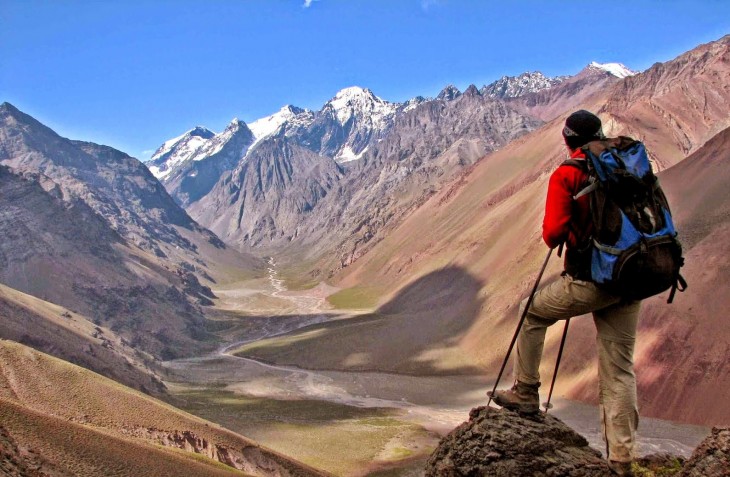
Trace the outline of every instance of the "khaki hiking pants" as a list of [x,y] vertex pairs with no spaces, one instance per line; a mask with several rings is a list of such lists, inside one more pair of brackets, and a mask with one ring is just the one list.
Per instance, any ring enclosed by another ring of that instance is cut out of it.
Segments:
[[[608,459],[625,462],[633,460],[635,453],[635,434],[639,419],[637,406],[636,380],[633,368],[633,357],[640,301],[623,302],[619,297],[598,289],[594,283],[575,279],[567,275],[543,288],[536,293],[518,337],[515,370],[515,379],[530,385],[540,382],[539,370],[547,328],[558,321],[592,312],[597,332],[597,343],[599,367],[599,408],[602,431],[607,447]],[[526,300],[520,305],[520,317],[525,304]]]

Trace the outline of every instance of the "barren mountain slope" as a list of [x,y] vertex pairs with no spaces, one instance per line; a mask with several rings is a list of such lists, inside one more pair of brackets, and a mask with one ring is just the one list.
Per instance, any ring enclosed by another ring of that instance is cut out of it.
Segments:
[[189,207],[191,215],[208,226],[227,242],[233,244],[254,246],[269,243],[273,241],[286,242],[298,236],[302,221],[337,184],[343,176],[343,169],[331,158],[318,155],[285,137],[276,137],[265,141],[253,151],[230,173],[224,174],[208,195]]
[[[347,266],[365,253],[411,212],[463,171],[486,154],[539,127],[541,122],[519,113],[503,103],[484,96],[472,85],[455,99],[424,102],[412,110],[398,117],[392,130],[382,141],[375,145],[355,167],[354,173],[348,176],[349,182],[345,188],[351,191],[352,197],[338,220],[339,224],[352,224],[344,229],[348,233],[337,246],[339,264],[335,264],[335,269]],[[329,214],[337,216],[337,209],[331,207]]]
[[[69,203],[57,197],[61,193],[55,188],[48,193],[40,186],[37,176],[19,176],[0,165],[0,229],[3,239],[0,243],[0,281],[8,286],[78,312],[124,336],[134,346],[158,356],[174,356],[211,346],[204,342],[206,335],[202,310],[193,301],[194,295],[202,300],[209,291],[203,288],[191,272],[181,267],[167,265],[151,254],[125,245],[123,239],[83,202],[77,200]],[[30,326],[26,331],[31,335],[35,332]]]
[[[453,337],[454,350],[441,350],[441,339],[434,340],[429,351],[436,362],[447,363],[451,355],[467,356],[495,374],[516,325],[516,303],[527,294],[547,249],[541,242],[539,228],[545,191],[544,179],[514,192],[509,187],[484,195],[489,173],[488,162],[498,160],[502,153],[491,155],[466,181],[462,190],[449,207],[440,207],[437,200],[431,201],[374,249],[376,253],[358,262],[343,283],[400,288],[399,281],[430,274],[444,262],[460,268],[485,284],[474,299],[481,307],[471,327]],[[643,415],[701,424],[726,423],[730,417],[721,395],[730,380],[726,357],[730,340],[721,331],[728,293],[723,287],[724,258],[730,253],[721,233],[728,231],[726,181],[729,149],[718,150],[713,140],[710,156],[717,158],[715,166],[700,174],[701,166],[680,170],[665,180],[665,187],[677,213],[679,231],[687,235],[685,276],[692,285],[688,293],[678,296],[673,305],[665,304],[666,295],[647,300],[643,312],[636,355],[640,390],[640,407]],[[558,385],[570,397],[596,402],[596,384],[593,325],[589,319],[573,321]],[[402,346],[398,340],[408,341],[408,329],[390,328],[373,339],[383,348]],[[555,350],[562,326],[551,331],[542,370],[544,379],[551,376]],[[448,314],[459,294],[444,297],[441,303],[430,302],[431,307],[418,321]],[[545,282],[555,277],[560,268],[559,260],[553,257]],[[398,366],[373,355],[371,361],[385,367]],[[437,295],[447,285],[436,284],[430,294]],[[348,341],[340,339],[338,345],[348,350]],[[680,182],[688,185],[675,189]],[[686,178],[698,176],[697,182]]]
[[627,78],[613,87],[600,111],[613,129],[645,141],[660,169],[669,167],[698,149],[708,140],[730,125],[730,34],[718,40],[698,47],[669,62],[656,64],[641,74]]
[[162,244],[169,244],[171,248],[178,247],[194,252],[194,246],[182,238],[176,231],[175,226],[196,230],[211,240],[216,240],[214,236],[197,225],[190,218],[172,199],[142,163],[115,149],[105,146],[62,138],[53,131],[8,103],[3,103],[0,107],[0,162],[18,172],[40,174],[46,177],[58,191],[59,196],[68,202],[78,198],[85,203],[109,224],[113,229],[130,242],[163,256]]
[[52,475],[118,476],[243,475],[316,476],[321,473],[264,448],[245,438],[83,369],[12,342],[0,340],[0,426],[18,446],[29,450],[42,461],[40,470]]
[[127,340],[121,338],[107,327],[96,325],[84,316],[57,305],[41,300],[0,284],[0,339],[7,339],[19,342],[38,350],[106,376],[132,388],[155,395],[164,392],[164,386],[148,366],[151,356],[132,348]]
[[[56,196],[69,203],[82,202],[130,245],[154,254],[170,264],[176,265],[181,262],[192,262],[197,267],[205,267],[205,262],[198,249],[206,243],[225,251],[224,243],[208,230],[201,227],[178,205],[142,163],[122,152],[107,146],[64,138],[8,103],[3,103],[0,107],[0,162],[16,172],[32,177]],[[250,257],[243,256],[236,261],[247,263],[253,269],[261,263]],[[224,147],[219,154],[230,156],[230,151]],[[235,140],[225,146],[236,147]]]
[[[564,116],[549,125],[481,161],[470,175],[453,184],[454,193],[447,191],[428,202],[371,253],[342,276],[344,285],[376,283],[385,288],[404,283],[428,272],[443,263],[461,266],[486,283],[480,295],[485,303],[473,327],[456,339],[459,346],[480,363],[492,370],[499,361],[515,325],[514,308],[519,296],[524,296],[546,252],[540,238],[540,225],[547,176],[564,154],[559,132]],[[720,387],[712,386],[702,397],[692,391],[691,382],[681,379],[665,381],[664,389],[649,385],[657,376],[649,375],[641,379],[644,414],[702,423],[712,423],[728,419],[726,407],[705,405],[717,400]],[[714,78],[704,89],[730,93],[727,87],[726,62],[713,60],[706,54],[697,56],[694,50],[669,64],[682,63],[688,74],[674,80],[664,93],[674,98],[673,109],[691,111],[695,100],[690,96],[676,93],[688,90],[695,81]],[[592,354],[593,327],[587,319],[574,324],[564,369],[573,375],[563,383],[579,383],[582,398],[594,393],[594,371],[583,367]],[[678,367],[677,376],[686,375],[689,371],[727,374],[727,370],[718,364],[716,352],[704,353],[703,338],[715,328],[711,326],[697,333],[697,348]],[[652,369],[655,363],[665,360],[661,333],[652,331],[656,322],[648,318],[641,329],[651,338],[640,339],[638,367]],[[658,139],[675,137],[674,123],[662,121],[662,111],[649,108],[656,127],[643,129],[643,136],[650,144]],[[705,204],[698,214],[722,206],[717,193],[697,182],[695,202]],[[721,111],[708,110],[704,125],[697,127],[705,134],[728,121],[728,109]],[[629,79],[632,84],[644,84],[646,74],[661,84],[666,79],[663,75],[656,76],[656,71],[667,71],[673,76],[673,68],[658,66],[648,72]],[[681,141],[665,141],[662,150],[672,157],[680,156],[684,147]],[[726,38],[713,45],[699,47],[726,58],[728,42]],[[729,153],[714,141],[708,147],[715,151],[714,155],[727,158]],[[661,298],[649,302],[645,315],[650,316],[660,308]],[[684,200],[680,198],[675,206],[682,231]],[[694,274],[700,270],[687,266],[689,282],[702,282]],[[559,270],[559,260],[553,258],[547,279]],[[676,319],[667,319],[665,327],[671,329],[681,311],[669,311]],[[639,129],[645,122],[630,125],[620,124],[628,131]],[[686,400],[670,406],[667,400],[682,395]],[[702,64],[702,69],[685,62],[688,57]],[[713,306],[694,311],[705,316]],[[706,288],[708,294],[717,287],[721,280]],[[554,347],[557,330],[553,330],[550,343]],[[727,339],[715,345],[727,350]],[[665,187],[673,194],[671,182]],[[728,166],[720,162],[717,167]]]

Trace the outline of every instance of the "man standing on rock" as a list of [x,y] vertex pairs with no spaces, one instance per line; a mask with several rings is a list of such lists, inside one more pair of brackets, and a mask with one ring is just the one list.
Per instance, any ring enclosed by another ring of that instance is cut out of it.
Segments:
[[[561,164],[550,177],[543,226],[543,239],[550,248],[566,243],[564,270],[561,279],[539,290],[535,295],[517,339],[517,348],[515,364],[515,385],[510,389],[495,392],[494,400],[499,406],[525,413],[534,413],[539,411],[538,389],[540,384],[539,368],[543,351],[546,329],[558,321],[592,312],[597,330],[597,344],[599,364],[599,409],[602,428],[607,447],[609,467],[618,475],[632,476],[631,463],[635,455],[635,434],[639,419],[637,407],[636,381],[633,366],[633,356],[640,302],[626,300],[599,288],[591,280],[591,254],[590,239],[592,228],[589,199],[587,195],[573,199],[586,186],[587,169],[578,162]],[[581,110],[573,113],[566,119],[563,136],[572,161],[586,161],[581,147],[591,141],[605,139],[600,119],[589,111]]]

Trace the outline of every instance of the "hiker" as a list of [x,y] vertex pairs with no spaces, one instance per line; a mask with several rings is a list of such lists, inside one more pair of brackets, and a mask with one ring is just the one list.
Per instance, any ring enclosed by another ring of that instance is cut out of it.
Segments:
[[[632,475],[631,463],[635,456],[635,434],[639,419],[637,405],[636,380],[633,368],[633,357],[640,300],[626,300],[599,287],[591,280],[591,242],[592,222],[589,195],[573,199],[585,186],[587,179],[587,168],[576,166],[575,161],[586,161],[581,147],[592,141],[605,139],[600,119],[589,111],[579,110],[567,117],[562,134],[573,164],[564,163],[555,170],[549,182],[543,225],[543,239],[550,249],[565,243],[564,271],[560,279],[542,288],[535,294],[516,342],[517,349],[514,367],[515,385],[510,389],[495,392],[493,399],[500,406],[523,413],[536,413],[539,409],[540,365],[547,328],[559,321],[591,312],[597,329],[597,346],[599,365],[599,408],[602,431],[606,442],[609,467],[618,475]],[[521,317],[525,305],[523,301],[520,311]]]

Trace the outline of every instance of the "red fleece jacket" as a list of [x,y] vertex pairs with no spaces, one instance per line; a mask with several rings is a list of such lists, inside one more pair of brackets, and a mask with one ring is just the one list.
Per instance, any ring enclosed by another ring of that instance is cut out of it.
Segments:
[[[591,225],[589,196],[585,195],[577,200],[572,199],[586,184],[587,174],[582,168],[563,164],[554,171],[550,178],[549,183],[543,225],[543,238],[546,244],[552,248],[564,242],[569,249],[575,247],[586,239],[591,233]],[[571,159],[585,160],[585,156],[581,150],[577,148],[571,155]]]

